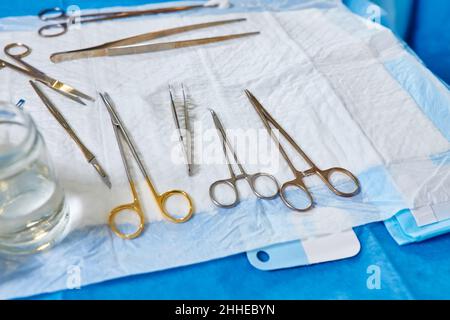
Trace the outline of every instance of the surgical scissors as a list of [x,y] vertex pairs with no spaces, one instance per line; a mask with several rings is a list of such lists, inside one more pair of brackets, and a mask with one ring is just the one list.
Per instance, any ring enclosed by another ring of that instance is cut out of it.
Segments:
[[[222,143],[223,150],[227,164],[231,177],[228,179],[215,181],[210,187],[209,192],[211,200],[217,206],[221,208],[232,208],[238,205],[240,201],[239,194],[237,187],[237,182],[240,180],[246,180],[252,191],[259,199],[270,200],[276,198],[279,192],[279,186],[278,182],[274,176],[266,173],[248,174],[243,167],[238,158],[237,155],[228,139],[224,128],[220,120],[214,110],[210,109],[212,117]],[[220,186],[227,186],[232,189],[235,197],[233,202],[229,204],[222,203],[216,196],[216,188]],[[257,190],[257,181],[262,178],[267,178],[272,184],[274,191],[272,194],[265,195]],[[240,172],[239,175],[235,173],[227,152],[227,147],[228,147]]]
[[[325,184],[335,195],[348,198],[357,195],[361,189],[359,180],[349,171],[345,169],[337,167],[326,170],[319,169],[311,159],[306,154],[289,134],[281,127],[261,104],[249,90],[244,90],[253,107],[260,117],[266,129],[278,147],[280,152],[294,175],[295,179],[287,182],[282,185],[280,191],[281,198],[287,207],[295,211],[302,212],[310,210],[314,204],[312,196],[304,182],[305,177],[317,175]],[[270,124],[276,128],[281,134],[301,156],[310,167],[308,170],[304,171],[297,170],[287,153],[280,143],[273,130]],[[301,207],[297,207],[289,201],[287,194],[288,188],[297,188],[306,195],[307,199],[306,205]],[[348,192],[339,189],[338,185],[333,184],[332,175],[339,174],[349,178],[354,191]]]
[[[132,17],[165,13],[170,13],[191,10],[206,7],[213,7],[217,5],[192,5],[188,6],[181,6],[140,10],[127,11],[105,12],[86,14],[78,14],[70,15],[64,10],[58,7],[51,8],[43,10],[38,14],[39,19],[43,21],[57,21],[56,23],[43,26],[38,30],[38,34],[43,37],[56,37],[67,33],[70,25],[78,23],[81,24],[111,20]],[[53,32],[52,30],[57,30]]]
[[259,32],[251,32],[235,34],[231,34],[220,36],[168,42],[146,44],[140,45],[132,45],[143,42],[200,29],[233,23],[246,21],[245,17],[236,19],[224,20],[189,25],[167,29],[141,34],[134,36],[117,40],[92,47],[77,50],[53,53],[50,57],[50,60],[55,63],[80,59],[107,56],[116,56],[138,54],[176,49],[215,43],[259,34]]
[[[141,203],[134,180],[132,176],[131,169],[128,159],[125,153],[125,142],[128,147],[140,170],[163,216],[170,221],[174,223],[183,223],[187,221],[192,217],[194,209],[192,200],[188,194],[184,191],[178,190],[171,190],[159,195],[151,180],[139,155],[137,149],[118,114],[112,100],[108,94],[106,93],[100,95],[109,113],[119,149],[134,201],[128,204],[121,205],[111,210],[109,217],[109,225],[114,233],[120,237],[127,240],[136,238],[141,234],[144,229],[145,223],[145,219]],[[130,211],[135,213],[139,219],[139,224],[137,230],[133,233],[126,234],[119,229],[116,222],[117,216],[125,211]],[[188,202],[188,212],[184,216],[178,217],[169,213],[166,208],[167,200],[173,196],[181,196]]]
[[[94,101],[94,99],[72,87],[46,75],[46,74],[32,66],[23,60],[23,58],[27,57],[32,51],[30,47],[21,43],[12,43],[5,46],[4,50],[5,54],[23,66],[23,68],[10,63],[4,60],[0,59],[0,65],[10,68],[18,72],[26,75],[42,83],[61,94],[81,104],[86,104],[81,99],[81,98]],[[22,52],[14,53],[12,51],[18,49]]]

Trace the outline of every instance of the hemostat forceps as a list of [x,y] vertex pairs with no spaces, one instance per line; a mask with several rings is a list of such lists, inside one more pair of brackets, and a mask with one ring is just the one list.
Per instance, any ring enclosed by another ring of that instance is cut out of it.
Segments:
[[[193,214],[193,203],[190,197],[185,191],[175,190],[168,191],[162,194],[158,193],[149,176],[135,146],[122,121],[119,116],[111,99],[107,93],[100,95],[110,115],[112,124],[129,183],[133,198],[133,202],[119,206],[111,210],[109,217],[109,225],[115,234],[124,239],[133,239],[139,236],[144,229],[145,223],[145,219],[141,203],[138,194],[135,182],[133,178],[130,164],[125,153],[125,144],[127,145],[141,172],[163,216],[170,221],[174,223],[183,223],[189,220]],[[121,232],[116,223],[117,216],[124,211],[130,211],[135,213],[139,219],[139,225],[137,231],[128,234]],[[171,197],[177,195],[181,196],[187,201],[189,209],[187,214],[180,218],[169,213],[166,208],[167,200]]]
[[[216,128],[222,143],[223,150],[231,177],[231,178],[214,182],[210,187],[209,194],[212,201],[215,205],[221,208],[232,208],[238,205],[240,201],[239,194],[237,187],[237,182],[240,180],[246,180],[252,191],[259,199],[270,200],[276,198],[279,192],[279,185],[275,177],[272,175],[264,173],[258,173],[250,175],[246,173],[246,172],[239,160],[231,144],[227,138],[226,133],[216,113],[212,110],[210,110]],[[227,186],[232,189],[236,200],[229,204],[223,204],[217,197],[216,188],[220,186]],[[273,188],[273,193],[266,195],[258,191],[257,184],[257,179],[266,178],[266,180],[271,181]],[[230,151],[240,172],[239,174],[235,174],[227,152],[227,146]]]
[[[31,54],[31,48],[24,44],[20,43],[12,43],[5,46],[4,51],[5,54],[24,67],[19,67],[4,60],[0,59],[0,66],[7,67],[41,82],[50,88],[63,95],[81,104],[85,104],[80,98],[94,101],[94,99],[87,95],[75,89],[68,85],[48,76],[43,72],[32,66],[22,59]],[[19,49],[23,51],[14,54],[13,51]]]
[[[295,211],[302,212],[307,211],[313,207],[313,199],[311,194],[304,182],[304,178],[314,175],[318,176],[335,195],[342,197],[352,197],[356,195],[360,192],[360,182],[352,173],[345,169],[336,167],[326,170],[320,170],[299,146],[291,136],[281,127],[261,104],[253,95],[249,90],[244,90],[247,96],[256,111],[260,117],[266,129],[278,147],[281,154],[296,178],[283,184],[280,190],[281,198],[287,207]],[[300,171],[296,169],[293,163],[275,135],[271,126],[276,128],[281,134],[301,156],[311,168],[305,171]],[[291,203],[287,196],[287,192],[288,188],[297,188],[307,196],[307,202],[306,206],[298,207]],[[336,174],[350,178],[350,183],[352,183],[353,191],[347,192],[340,190],[336,183],[333,184],[332,176]]]
[[238,22],[247,21],[243,18],[241,19],[235,19],[210,22],[190,25],[168,29],[143,34],[106,43],[96,46],[88,48],[70,51],[55,53],[50,56],[50,60],[55,63],[79,59],[97,57],[127,55],[161,51],[202,45],[230,40],[259,34],[259,32],[252,32],[212,37],[170,42],[158,43],[139,45],[131,45],[186,32],[221,25]]

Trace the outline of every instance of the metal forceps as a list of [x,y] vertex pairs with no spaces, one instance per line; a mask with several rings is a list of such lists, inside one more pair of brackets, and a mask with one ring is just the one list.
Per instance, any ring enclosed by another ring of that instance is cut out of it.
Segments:
[[[183,223],[187,221],[192,217],[194,208],[192,200],[188,194],[184,191],[178,190],[173,190],[160,194],[156,190],[149,176],[133,142],[117,112],[110,96],[106,93],[100,95],[110,115],[112,124],[129,183],[133,198],[132,203],[121,205],[111,210],[109,217],[109,225],[113,232],[120,237],[127,240],[136,238],[141,234],[144,229],[145,223],[145,219],[141,203],[131,171],[131,167],[125,153],[125,144],[127,145],[141,172],[163,216],[170,221],[174,223]],[[139,225],[137,231],[128,234],[120,231],[116,223],[117,216],[124,211],[130,211],[135,213],[139,219]],[[167,200],[171,197],[176,195],[181,196],[187,201],[189,209],[187,214],[179,218],[169,213],[166,208]]]
[[183,105],[183,109],[184,127],[182,130],[180,122],[180,117],[178,113],[175,105],[174,96],[172,92],[172,88],[169,84],[169,93],[170,97],[171,107],[172,114],[176,129],[178,133],[180,144],[185,157],[188,176],[192,176],[193,172],[192,167],[192,146],[190,142],[191,138],[192,137],[186,136],[186,140],[183,134],[183,130],[188,135],[191,133],[189,115],[184,86],[182,83]]
[[43,21],[56,21],[55,23],[43,26],[38,30],[38,34],[42,37],[56,37],[67,33],[69,26],[76,23],[85,24],[83,23],[97,22],[118,19],[146,15],[177,12],[191,10],[208,6],[205,5],[192,5],[188,6],[181,6],[141,10],[108,12],[85,14],[71,15],[62,9],[58,7],[42,10],[38,15],[39,19]]
[[[31,54],[31,48],[24,44],[20,43],[11,43],[4,47],[4,53],[12,59],[19,63],[23,68],[10,63],[4,60],[0,59],[0,65],[12,69],[44,84],[59,93],[81,104],[86,104],[81,99],[81,98],[94,101],[94,99],[72,87],[46,75],[46,74],[32,66],[22,59]],[[22,52],[14,53],[12,51],[18,49]]]
[[[310,210],[314,205],[312,196],[304,182],[304,178],[315,175],[319,177],[325,184],[335,195],[348,198],[357,195],[361,190],[359,180],[352,173],[345,169],[337,167],[326,170],[319,169],[311,159],[306,154],[293,139],[274,119],[249,90],[244,90],[247,96],[256,111],[260,117],[269,134],[275,142],[278,147],[281,154],[287,163],[294,175],[295,179],[287,182],[282,185],[280,191],[281,198],[287,207],[295,211],[302,212]],[[310,169],[303,171],[298,171],[275,135],[270,124],[278,130],[281,134],[301,156],[310,167]],[[293,204],[289,201],[286,193],[288,188],[297,188],[307,196],[307,202],[306,206],[298,207]],[[339,189],[337,185],[333,184],[332,177],[335,174],[339,174],[349,178],[354,188],[350,193]]]
[[168,42],[135,45],[140,43],[173,35],[184,33],[190,31],[222,25],[246,21],[245,18],[222,20],[183,26],[146,33],[105,43],[97,46],[70,51],[60,52],[55,53],[50,56],[50,60],[55,63],[80,59],[97,57],[130,55],[169,50],[209,44],[256,35],[260,32],[250,32],[211,37]]
[[[252,191],[259,199],[270,200],[276,198],[279,192],[279,186],[278,182],[274,176],[266,173],[258,173],[250,175],[245,170],[239,160],[231,144],[227,138],[225,130],[220,121],[216,113],[212,110],[210,110],[216,128],[221,139],[223,150],[231,177],[228,179],[215,181],[210,187],[209,192],[211,200],[217,207],[224,208],[232,208],[238,205],[240,201],[237,186],[237,182],[240,180],[246,180]],[[234,196],[235,198],[233,202],[229,204],[222,203],[216,196],[216,188],[220,186],[227,186],[233,190]],[[265,195],[257,190],[257,179],[265,178],[269,180],[274,188],[274,193],[267,195]],[[231,152],[240,173],[236,174],[234,171],[227,152],[227,147]]]

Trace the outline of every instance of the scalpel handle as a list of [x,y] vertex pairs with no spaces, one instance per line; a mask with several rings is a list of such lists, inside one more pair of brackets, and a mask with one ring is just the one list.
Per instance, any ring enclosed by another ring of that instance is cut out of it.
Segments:
[[84,144],[69,124],[65,119],[63,115],[59,112],[59,110],[54,107],[51,107],[47,106],[49,110],[55,118],[69,135],[78,146],[82,152],[84,156],[88,162],[92,161],[95,157],[95,156]]
[[41,99],[49,111],[53,116],[69,135],[79,147],[83,153],[86,159],[90,162],[95,157],[93,153],[85,146],[58,109],[50,100],[39,88],[33,80],[29,82]]
[[[62,115],[57,115],[51,111],[54,116],[61,125],[77,145],[78,145],[84,156],[88,162],[92,161],[95,157],[93,153],[87,148],[70,126],[65,120],[64,118],[59,118],[60,116],[62,117]],[[59,111],[55,110],[53,110],[57,112]]]

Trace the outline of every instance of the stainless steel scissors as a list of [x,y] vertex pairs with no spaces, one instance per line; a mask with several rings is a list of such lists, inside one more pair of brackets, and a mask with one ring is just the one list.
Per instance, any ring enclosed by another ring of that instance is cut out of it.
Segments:
[[64,10],[58,7],[51,8],[43,10],[37,16],[43,21],[56,21],[56,23],[43,26],[38,30],[38,34],[43,37],[56,37],[67,33],[70,25],[79,23],[80,24],[118,19],[132,17],[165,13],[170,13],[190,10],[207,7],[213,7],[217,5],[208,6],[204,5],[192,5],[188,6],[181,6],[161,8],[142,10],[108,12],[106,12],[87,14],[78,14],[70,15]]
[[259,32],[251,32],[226,35],[206,38],[202,38],[168,42],[134,45],[140,43],[156,39],[200,29],[233,23],[246,21],[245,18],[215,21],[204,23],[195,24],[152,32],[142,34],[105,43],[92,47],[77,50],[53,53],[50,57],[50,60],[55,63],[80,59],[97,57],[130,55],[169,50],[209,44],[240,38],[251,36],[259,34]]
[[[124,239],[133,239],[139,236],[144,229],[145,223],[145,218],[134,180],[132,176],[132,170],[125,152],[125,142],[128,147],[140,170],[163,216],[170,221],[174,223],[183,223],[187,221],[192,217],[194,209],[192,200],[188,194],[184,191],[178,190],[174,190],[168,191],[162,194],[158,193],[149,176],[142,161],[139,156],[137,149],[118,114],[110,96],[106,93],[100,95],[109,113],[121,156],[129,183],[133,198],[132,203],[121,205],[111,210],[109,217],[109,225],[115,234]],[[121,231],[118,227],[116,222],[117,216],[126,211],[130,211],[135,213],[139,219],[139,224],[136,232],[127,234]],[[167,200],[173,196],[181,196],[188,202],[188,213],[179,218],[175,215],[169,213],[166,208]]]
[[[81,104],[86,104],[81,99],[81,98],[94,101],[94,99],[72,87],[46,75],[46,74],[32,66],[23,60],[23,58],[27,57],[32,51],[30,47],[21,43],[12,43],[5,46],[4,50],[5,54],[18,63],[23,66],[23,68],[10,63],[4,60],[0,59],[0,65],[10,68],[18,72],[26,75],[33,79],[37,80],[42,83],[61,94]],[[13,50],[22,50],[21,52],[13,53]]]
[[[280,152],[294,175],[295,179],[287,182],[282,185],[280,190],[281,198],[287,207],[295,211],[304,212],[312,208],[314,204],[312,196],[304,182],[305,177],[317,175],[335,195],[342,197],[352,197],[358,194],[361,190],[359,180],[352,173],[345,169],[337,167],[326,170],[319,169],[294,140],[274,119],[249,90],[244,90],[247,96],[256,111],[260,117],[266,129],[278,147]],[[281,134],[301,156],[310,167],[310,169],[303,171],[298,171],[275,135],[271,126],[276,128]],[[306,195],[307,205],[299,207],[295,205],[288,199],[287,192],[288,188],[297,188]],[[353,191],[349,192],[339,189],[340,186],[333,184],[332,176],[336,174],[340,174],[350,179],[350,183],[352,183]]]
[[[270,200],[276,198],[279,192],[279,185],[275,177],[272,175],[265,173],[248,174],[240,163],[236,154],[231,144],[227,138],[225,130],[220,121],[216,113],[212,110],[210,110],[216,128],[222,143],[223,150],[231,177],[231,178],[214,182],[210,187],[209,194],[212,201],[215,205],[221,208],[232,208],[238,205],[240,201],[239,194],[237,187],[237,182],[240,180],[246,180],[252,191],[259,199]],[[217,197],[216,190],[220,186],[227,186],[232,189],[235,197],[233,202],[229,204],[222,203]],[[267,178],[265,179],[271,182],[273,189],[273,193],[266,195],[258,191],[257,185],[258,179],[262,178]],[[227,147],[231,152],[240,173],[236,174],[234,171],[227,152]]]

